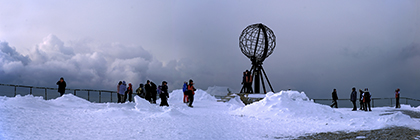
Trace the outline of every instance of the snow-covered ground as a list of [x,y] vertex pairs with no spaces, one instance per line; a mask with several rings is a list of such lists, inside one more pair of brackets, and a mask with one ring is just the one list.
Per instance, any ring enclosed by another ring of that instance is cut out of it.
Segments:
[[[304,92],[290,91],[282,91],[278,93],[268,93],[262,101],[245,106],[237,97],[226,103],[220,102],[203,90],[198,90],[195,95],[194,108],[190,108],[182,102],[183,94],[181,90],[174,90],[170,95],[169,101],[170,107],[162,107],[152,104],[136,96],[135,103],[126,103],[122,104],[112,103],[92,103],[71,94],[67,94],[56,99],[45,100],[41,97],[35,97],[30,95],[13,97],[6,97],[0,96],[0,140],[17,139],[121,139],[164,139],[179,140],[214,139],[257,139],[292,138],[310,133],[338,131],[351,131],[379,129],[394,126],[403,126],[420,130],[420,120],[412,118],[398,111],[389,112],[396,109],[389,107],[372,108],[373,112],[353,111],[348,108],[333,109],[328,106],[315,103],[307,98]],[[403,104],[401,110],[408,110],[420,112],[420,107],[411,107]]]

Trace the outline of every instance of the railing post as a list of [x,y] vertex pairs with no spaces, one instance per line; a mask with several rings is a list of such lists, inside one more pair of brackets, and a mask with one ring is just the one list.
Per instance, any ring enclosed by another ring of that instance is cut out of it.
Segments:
[[88,101],[90,101],[90,97],[89,99],[90,95],[90,91],[88,89]]
[[392,98],[389,100],[391,101],[391,105],[390,105],[392,108]]
[[374,108],[374,99],[372,97],[372,108]]
[[15,98],[17,94],[16,93],[16,86],[14,86],[14,96]]
[[101,91],[99,91],[99,103],[101,103]]
[[45,100],[47,100],[47,89],[45,87]]
[[76,96],[76,88],[74,91],[74,95]]
[[111,93],[111,103],[112,101],[112,91]]
[[32,95],[32,87],[30,87],[30,95]]

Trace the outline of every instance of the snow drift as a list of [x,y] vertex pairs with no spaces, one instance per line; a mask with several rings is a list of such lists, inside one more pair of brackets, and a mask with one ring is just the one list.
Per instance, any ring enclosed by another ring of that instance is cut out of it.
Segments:
[[[282,91],[278,93],[268,93],[264,99],[246,106],[236,97],[225,103],[217,102],[215,98],[203,90],[197,90],[195,95],[194,108],[189,108],[182,100],[183,95],[182,90],[175,90],[170,93],[169,107],[161,107],[155,104],[151,104],[142,98],[135,96],[135,102],[121,104],[113,103],[92,103],[71,94],[67,94],[56,99],[45,100],[41,97],[35,97],[31,95],[11,97],[0,97],[0,139],[88,139],[169,139],[174,140],[183,139],[254,139],[277,138],[291,138],[311,133],[342,131],[353,131],[378,129],[395,126],[404,126],[420,130],[420,120],[413,119],[397,110],[389,107],[373,108],[373,112],[353,111],[349,108],[332,109],[328,106],[318,104],[308,99],[305,93],[294,91]],[[403,110],[420,111],[416,108],[402,105]]]

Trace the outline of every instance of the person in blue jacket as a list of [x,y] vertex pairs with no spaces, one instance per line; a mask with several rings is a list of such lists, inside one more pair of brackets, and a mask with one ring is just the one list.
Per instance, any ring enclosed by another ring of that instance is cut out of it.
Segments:
[[120,86],[119,84],[118,95],[120,96],[118,104],[119,103],[125,103],[123,102],[125,97],[124,98],[125,94],[126,90],[127,90],[126,86],[126,82],[124,80]]

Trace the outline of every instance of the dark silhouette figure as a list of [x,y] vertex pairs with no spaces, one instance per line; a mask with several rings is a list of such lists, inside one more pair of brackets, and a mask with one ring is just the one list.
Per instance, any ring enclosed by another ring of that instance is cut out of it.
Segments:
[[250,71],[246,70],[245,83],[245,92],[248,93],[253,93],[252,86],[252,82],[253,78],[252,80],[252,75]]
[[333,103],[331,106],[332,107],[338,108],[338,106],[337,102],[338,98],[337,94],[336,89],[333,89],[332,95]]
[[58,92],[60,93],[60,97],[61,95],[62,97],[65,92],[66,84],[66,82],[65,82],[63,77],[61,77],[59,81],[56,83],[58,86]]
[[398,87],[395,91],[396,104],[396,108],[401,108],[399,100],[400,96],[400,90]]
[[365,111],[368,111],[368,107],[370,112],[371,110],[372,112],[370,104],[371,99],[371,95],[369,91],[368,92],[368,88],[365,88],[363,99],[364,99],[364,104],[365,102],[364,107]]
[[151,85],[151,102],[152,104],[156,104],[157,96],[157,87],[155,83],[151,82],[150,81]]
[[354,88],[353,86],[352,91],[350,97],[350,99],[353,105],[353,107],[352,111],[356,111],[357,109],[356,104],[357,98],[357,94],[355,86]]
[[169,106],[168,102],[167,101],[167,100],[169,97],[167,82],[165,81],[163,81],[161,87],[160,85],[160,89],[159,92],[160,90],[159,97],[161,98],[161,102],[160,106]]
[[152,103],[151,99],[152,93],[151,85],[149,80],[147,80],[145,87],[146,92],[145,99],[151,103]]

